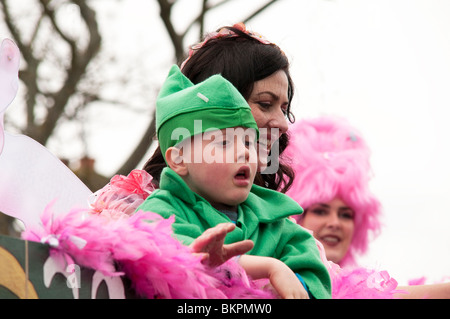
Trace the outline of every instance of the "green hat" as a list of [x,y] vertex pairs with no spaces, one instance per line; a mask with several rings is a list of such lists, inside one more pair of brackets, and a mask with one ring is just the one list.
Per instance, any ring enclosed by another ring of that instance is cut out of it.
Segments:
[[[177,144],[186,138],[211,130],[238,127],[254,128],[258,135],[258,128],[247,102],[235,87],[228,81],[220,75],[214,75],[202,82],[195,85],[181,72],[177,65],[173,65],[168,76],[161,89],[156,102],[156,130],[163,157],[168,148]],[[173,132],[186,132],[182,136]]]

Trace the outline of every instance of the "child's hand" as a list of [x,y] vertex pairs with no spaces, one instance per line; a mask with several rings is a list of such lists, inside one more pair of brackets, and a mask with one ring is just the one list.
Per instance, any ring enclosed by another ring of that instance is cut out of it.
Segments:
[[200,236],[191,243],[190,247],[194,253],[204,254],[202,262],[212,267],[215,267],[221,265],[229,259],[235,256],[244,254],[253,248],[253,242],[250,240],[246,240],[232,244],[224,245],[225,236],[235,228],[235,225],[231,223],[223,223],[207,230]]
[[300,281],[291,269],[282,262],[278,260],[275,261],[278,261],[269,274],[270,283],[282,299],[309,299],[309,295]]
[[279,296],[284,299],[309,299],[308,293],[292,270],[284,263],[277,259],[270,257],[248,255],[244,255],[239,258],[239,263],[251,278],[255,279],[268,278],[272,287]]

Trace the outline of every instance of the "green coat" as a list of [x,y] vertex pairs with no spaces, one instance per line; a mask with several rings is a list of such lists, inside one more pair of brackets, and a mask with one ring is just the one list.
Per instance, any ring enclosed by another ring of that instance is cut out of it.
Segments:
[[[302,213],[303,209],[293,200],[284,194],[254,185],[253,186],[247,200],[238,206],[238,217],[235,230],[228,234],[225,240],[226,244],[249,239],[254,242],[254,248],[247,254],[273,257],[282,261],[303,278],[311,294],[316,298],[331,298],[331,284],[329,274],[321,259],[314,239],[311,234],[295,223],[287,219],[288,216]],[[171,168],[165,168],[161,174],[160,183],[160,189],[154,191],[138,209],[157,213],[166,218],[172,215],[176,215],[173,230],[179,240],[188,245],[206,230],[220,223],[231,222],[228,217],[214,208],[203,198],[190,190],[184,181]]]

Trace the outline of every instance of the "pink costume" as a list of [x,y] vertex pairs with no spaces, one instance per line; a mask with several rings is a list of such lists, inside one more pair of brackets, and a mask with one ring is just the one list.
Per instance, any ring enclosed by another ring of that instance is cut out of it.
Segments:
[[[380,272],[362,268],[355,268],[355,255],[367,252],[370,234],[378,235],[381,226],[379,220],[381,213],[381,204],[369,189],[369,180],[372,174],[369,161],[370,151],[360,133],[352,127],[343,119],[332,117],[321,117],[312,119],[299,120],[289,128],[290,142],[283,155],[284,160],[288,160],[295,173],[295,179],[287,194],[299,203],[306,211],[312,204],[329,201],[336,197],[340,198],[355,211],[354,226],[355,231],[350,248],[341,263],[342,268],[328,260],[328,265],[333,283],[333,298],[392,298],[398,283],[384,271]],[[327,263],[323,246],[318,242],[325,263]],[[303,215],[294,217],[300,222]]]

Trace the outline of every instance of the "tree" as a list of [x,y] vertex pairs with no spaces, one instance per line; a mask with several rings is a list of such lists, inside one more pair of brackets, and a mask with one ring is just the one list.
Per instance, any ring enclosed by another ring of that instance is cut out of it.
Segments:
[[[0,0],[4,23],[21,52],[23,68],[20,72],[19,77],[25,87],[25,107],[26,121],[18,131],[45,145],[54,132],[62,118],[75,118],[78,111],[92,98],[92,94],[81,89],[81,83],[88,72],[88,66],[98,53],[101,47],[101,37],[97,23],[95,11],[83,0],[76,0],[55,3],[55,1],[43,0],[33,3],[27,2],[25,11],[23,2]],[[69,4],[73,4],[78,8],[79,16],[85,31],[87,41],[80,41],[81,35],[73,34],[63,26],[61,17],[58,13],[61,9]],[[2,233],[13,234],[12,219],[2,214],[0,221]],[[56,50],[61,50],[64,55],[58,55]],[[27,15],[20,15],[21,11]]]
[[[24,29],[20,24],[20,19],[16,19],[13,15],[10,8],[10,1],[0,0],[5,23],[21,52],[26,66],[20,73],[20,78],[26,88],[26,125],[23,130],[24,134],[29,136],[45,146],[61,117],[73,117],[77,110],[96,97],[90,92],[80,90],[80,83],[88,72],[88,66],[98,53],[101,47],[101,40],[95,12],[84,0],[74,0],[56,3],[49,0],[39,0],[40,12],[35,18],[34,25],[27,28],[33,32],[27,35]],[[58,10],[70,3],[77,6],[81,20],[86,30],[87,37],[79,35],[71,35],[69,31],[61,25],[61,20],[58,16]],[[56,83],[47,77],[54,76],[40,73],[43,68],[47,68],[57,73],[61,83]],[[81,100],[72,111],[72,116],[68,113],[69,102],[75,95],[82,96]],[[58,46],[63,50],[63,55],[56,54],[54,45],[56,41],[48,41],[58,37]],[[37,109],[42,109],[46,112],[41,116],[37,116]],[[77,41],[82,38],[88,41]]]

